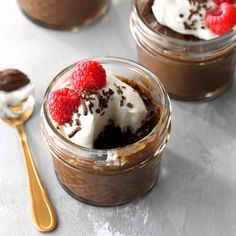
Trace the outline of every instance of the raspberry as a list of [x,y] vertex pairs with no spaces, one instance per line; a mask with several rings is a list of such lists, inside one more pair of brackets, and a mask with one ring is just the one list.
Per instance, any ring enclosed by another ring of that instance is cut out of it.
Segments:
[[214,0],[216,4],[220,5],[220,4],[224,3],[224,2],[233,4],[236,3],[236,0]]
[[207,27],[209,27],[213,33],[217,34],[218,35],[222,35],[230,31],[236,24],[236,8],[234,5],[224,2],[217,8],[213,10],[206,13],[205,24],[206,22]]
[[80,91],[87,90],[96,89],[100,89],[104,87],[106,83],[106,73],[102,65],[95,61],[86,61],[78,64],[72,73],[71,79],[70,81],[73,88]]
[[79,105],[80,103],[80,98],[77,92],[71,89],[67,88],[63,88],[52,92],[49,94],[48,99],[49,112],[53,120],[59,123],[65,123],[71,121],[72,116],[75,111]]

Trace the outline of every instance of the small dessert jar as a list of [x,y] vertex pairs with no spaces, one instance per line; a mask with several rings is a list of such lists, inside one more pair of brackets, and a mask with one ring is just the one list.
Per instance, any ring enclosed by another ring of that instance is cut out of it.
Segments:
[[24,14],[30,19],[34,22],[45,27],[61,30],[77,30],[81,27],[93,23],[106,13],[109,4],[109,0],[47,0],[18,0],[19,5]]
[[42,133],[53,159],[54,166],[56,175],[61,186],[73,197],[86,203],[102,206],[111,206],[123,204],[133,200],[143,195],[152,189],[158,177],[160,166],[162,152],[168,141],[171,128],[171,107],[168,95],[157,77],[151,72],[137,63],[123,59],[106,57],[108,58],[98,58],[92,59],[101,63],[104,68],[112,72],[117,76],[130,80],[150,92],[152,98],[159,108],[159,120],[151,132],[142,139],[135,143],[121,148],[103,150],[99,149],[87,148],[77,145],[71,142],[59,133],[52,123],[48,113],[48,96],[51,91],[59,88],[68,81],[72,71],[77,63],[66,68],[54,78],[47,89],[42,108]]
[[150,26],[146,22],[142,15],[144,4],[147,4],[147,0],[133,0],[133,2],[130,19],[130,26],[132,34],[136,42],[138,54],[138,61],[158,76],[167,91],[172,98],[183,100],[193,100],[210,99],[220,95],[230,87],[235,77],[236,55],[236,30],[215,39],[206,41],[202,40],[196,41],[188,41],[169,37],[161,33],[154,32]]

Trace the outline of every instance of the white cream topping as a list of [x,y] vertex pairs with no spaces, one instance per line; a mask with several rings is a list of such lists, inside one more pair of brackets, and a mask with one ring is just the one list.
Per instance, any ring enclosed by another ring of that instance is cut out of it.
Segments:
[[189,18],[192,11],[196,11],[199,3],[194,3],[194,1],[186,0],[155,0],[152,9],[154,15],[157,21],[162,25],[166,26],[175,31],[182,34],[191,35],[195,36],[201,39],[208,40],[218,37],[218,35],[214,34],[205,24],[204,20],[205,18],[206,12],[217,7],[217,6],[213,0],[208,0],[206,3],[206,8],[201,4],[201,8],[197,12],[197,14],[192,14],[191,18]]
[[[33,96],[34,92],[34,86],[31,82],[26,85],[16,90],[8,92],[2,91],[0,91],[0,117],[6,116],[11,117],[15,117],[19,115],[19,114],[23,112],[30,107],[32,107],[34,104],[34,100]],[[7,107],[9,106],[13,106],[17,105],[25,99],[27,99],[25,104],[22,110],[16,113],[14,113]]]
[[[92,148],[94,141],[103,130],[106,125],[113,121],[115,125],[119,126],[123,132],[129,127],[134,132],[138,130],[141,126],[147,114],[147,110],[145,105],[143,101],[138,92],[128,85],[117,78],[110,72],[106,71],[107,77],[107,81],[106,85],[103,89],[98,91],[98,92],[102,93],[102,90],[107,91],[110,89],[112,89],[114,93],[111,98],[108,102],[108,107],[103,110],[104,114],[102,115],[96,112],[96,109],[99,109],[99,101],[97,95],[92,95],[94,107],[92,109],[93,113],[90,112],[89,109],[87,115],[84,114],[84,111],[82,103],[78,108],[78,111],[73,115],[71,123],[67,123],[63,125],[60,125],[60,129],[58,130],[64,137],[69,138],[68,136],[78,127],[77,123],[78,117],[77,113],[79,112],[80,116],[79,118],[80,122],[80,129],[74,136],[70,138],[70,141],[74,143],[85,147]],[[117,86],[123,87],[122,89],[123,93],[122,95],[117,92]],[[124,105],[120,107],[121,96],[125,97]],[[132,104],[132,109],[127,106],[128,103]],[[86,101],[87,108],[90,102]]]

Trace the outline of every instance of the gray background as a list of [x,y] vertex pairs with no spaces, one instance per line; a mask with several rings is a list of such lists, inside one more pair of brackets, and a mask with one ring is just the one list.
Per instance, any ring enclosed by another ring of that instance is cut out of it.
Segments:
[[[62,190],[55,177],[51,159],[40,134],[40,108],[44,92],[50,80],[63,68],[80,59],[97,56],[119,56],[136,60],[136,52],[135,45],[129,30],[129,21],[130,1],[124,0],[113,0],[108,14],[99,22],[77,33],[67,32],[59,32],[38,27],[26,19],[19,10],[16,1],[0,0],[0,70],[9,67],[18,68],[26,72],[36,86],[36,97],[37,101],[35,113],[31,120],[27,123],[26,128],[35,162],[51,198],[56,208],[59,219],[59,226],[51,235],[94,235],[98,236],[175,235],[236,235],[236,88],[235,84],[226,94],[211,102],[195,103],[188,103],[172,101],[173,109],[173,130],[170,142],[164,153],[160,178],[158,183],[150,194],[135,202],[120,207],[110,208],[103,208],[88,206],[73,199]],[[0,235],[40,235],[32,226],[31,221],[24,166],[20,147],[15,130],[0,121]]]

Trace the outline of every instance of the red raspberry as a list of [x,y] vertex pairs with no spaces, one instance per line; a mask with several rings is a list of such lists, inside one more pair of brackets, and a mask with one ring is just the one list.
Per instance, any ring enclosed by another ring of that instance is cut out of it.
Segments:
[[86,61],[78,64],[72,73],[71,79],[70,81],[73,88],[80,91],[94,89],[99,89],[103,88],[106,84],[106,73],[102,65],[95,61]]
[[80,103],[80,98],[77,92],[71,89],[67,88],[63,88],[54,91],[49,94],[48,99],[49,112],[53,120],[59,123],[65,123],[71,121],[72,116],[75,111],[79,105]]
[[225,2],[233,4],[236,3],[236,0],[214,0],[216,4],[220,5],[221,4]]
[[234,5],[227,3],[222,3],[219,7],[213,10],[206,13],[205,24],[206,22],[207,27],[209,27],[213,33],[217,34],[218,35],[222,35],[230,31],[236,24],[236,8]]

